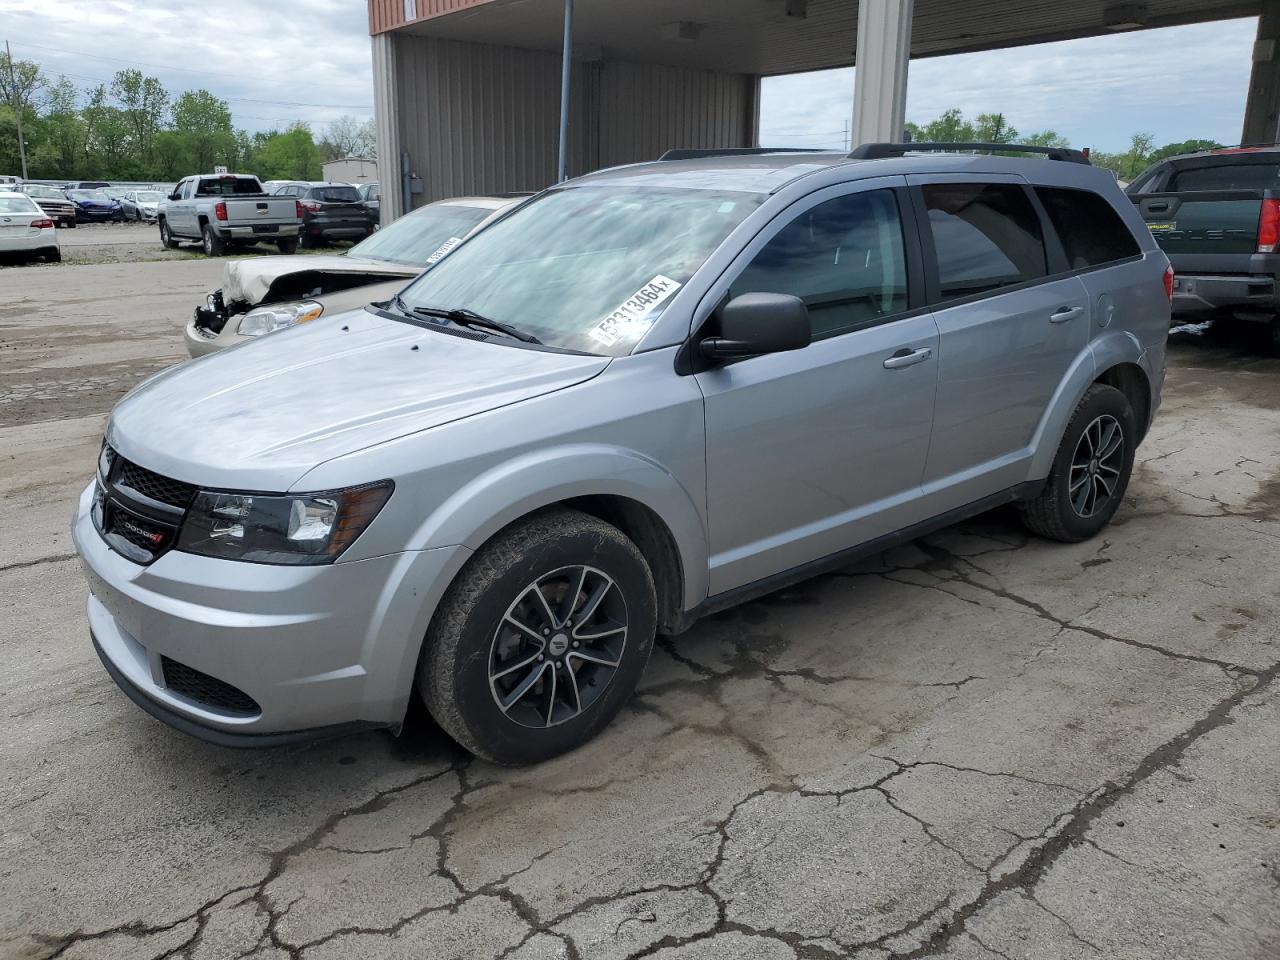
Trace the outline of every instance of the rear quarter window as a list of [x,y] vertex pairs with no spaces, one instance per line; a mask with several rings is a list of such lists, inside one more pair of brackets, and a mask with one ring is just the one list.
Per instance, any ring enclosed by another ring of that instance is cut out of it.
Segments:
[[1079,269],[1101,265],[1140,255],[1141,250],[1129,229],[1118,214],[1104,198],[1090,191],[1065,188],[1036,187],[1035,191],[1045,208],[1051,222],[1062,243],[1070,269]]

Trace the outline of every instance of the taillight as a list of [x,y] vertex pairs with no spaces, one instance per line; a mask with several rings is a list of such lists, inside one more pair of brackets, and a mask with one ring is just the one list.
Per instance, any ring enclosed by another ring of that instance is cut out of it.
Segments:
[[1170,263],[1164,272],[1163,281],[1165,293],[1168,300],[1172,305],[1175,280],[1175,271]]
[[48,218],[32,220],[30,224],[31,227],[39,229],[47,229],[55,227],[53,220]]
[[1275,253],[1280,242],[1280,199],[1265,198],[1262,203],[1258,227],[1258,236],[1257,253]]
[[301,202],[295,199],[295,216],[299,219],[303,219],[303,206]]
[[[313,212],[319,212],[321,209],[321,205],[318,201],[312,200],[301,201],[301,207]],[[298,216],[302,216],[300,212]]]
[[214,210],[216,219],[220,221],[225,221],[228,219],[228,215],[226,205],[224,201],[218,201],[215,205]]

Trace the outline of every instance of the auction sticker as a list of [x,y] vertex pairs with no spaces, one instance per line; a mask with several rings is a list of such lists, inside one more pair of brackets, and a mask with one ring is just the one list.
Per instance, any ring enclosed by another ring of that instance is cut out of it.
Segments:
[[461,243],[463,238],[457,237],[449,237],[446,241],[437,248],[426,260],[426,264],[433,264],[437,262],[441,259],[458,244]]
[[588,336],[607,347],[613,345],[621,339],[638,337],[652,324],[648,319],[654,309],[676,292],[682,284],[663,275],[657,275],[606,316],[599,324],[588,331]]

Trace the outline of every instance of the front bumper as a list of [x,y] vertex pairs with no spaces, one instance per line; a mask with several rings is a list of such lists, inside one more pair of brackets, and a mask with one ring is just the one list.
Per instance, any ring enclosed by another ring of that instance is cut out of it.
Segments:
[[[148,712],[189,733],[229,745],[270,745],[341,730],[399,725],[411,694],[418,653],[434,603],[467,554],[464,547],[408,552],[323,566],[277,566],[226,561],[169,551],[149,566],[139,566],[112,550],[94,527],[89,514],[93,489],[91,483],[80,500],[71,532],[91,590],[86,609],[93,641],[114,679],[132,699],[145,698]],[[234,711],[175,688],[166,677],[172,663],[201,673],[253,699],[257,712]]]

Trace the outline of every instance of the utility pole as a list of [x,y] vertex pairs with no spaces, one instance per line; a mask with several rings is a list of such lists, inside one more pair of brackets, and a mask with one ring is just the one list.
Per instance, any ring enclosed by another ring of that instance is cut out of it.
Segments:
[[15,112],[18,142],[21,162],[21,174],[24,182],[27,178],[27,164],[22,126],[22,109],[17,99],[17,87],[13,69],[13,63],[8,39],[6,42],[6,62],[9,74],[10,84],[14,97],[12,104]]

